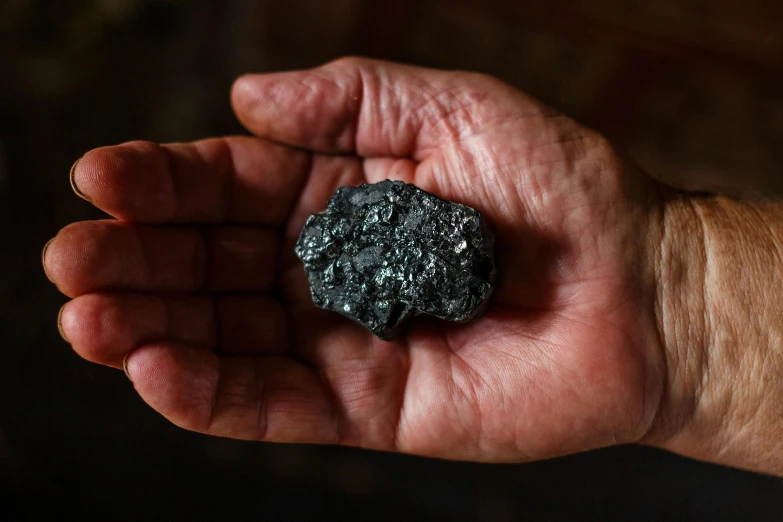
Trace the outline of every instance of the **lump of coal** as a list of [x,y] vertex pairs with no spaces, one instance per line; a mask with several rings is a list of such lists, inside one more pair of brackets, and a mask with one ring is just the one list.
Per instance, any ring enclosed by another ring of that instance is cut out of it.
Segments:
[[421,313],[451,321],[464,322],[478,317],[484,310],[494,286],[495,272],[493,252],[494,238],[481,214],[468,206],[440,199],[410,184],[388,180],[373,184],[339,188],[332,197],[325,211],[309,217],[296,245],[296,253],[304,263],[314,302],[317,306],[338,312],[364,325],[382,339],[390,340],[399,333],[408,318]]

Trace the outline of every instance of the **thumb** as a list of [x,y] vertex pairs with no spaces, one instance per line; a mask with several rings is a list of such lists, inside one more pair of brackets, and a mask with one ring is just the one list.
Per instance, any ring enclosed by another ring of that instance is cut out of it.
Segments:
[[384,156],[411,157],[420,160],[446,142],[462,139],[510,109],[501,105],[509,99],[508,93],[523,96],[509,86],[493,78],[473,73],[442,71],[358,58],[344,58],[310,70],[265,74],[251,74],[240,77],[233,86],[231,100],[237,117],[250,131],[261,137],[323,153],[353,153],[362,156]]

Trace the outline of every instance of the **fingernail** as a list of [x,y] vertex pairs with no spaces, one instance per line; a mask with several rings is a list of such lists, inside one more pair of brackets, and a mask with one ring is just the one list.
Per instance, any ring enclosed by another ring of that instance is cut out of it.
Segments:
[[50,282],[53,282],[52,278],[49,275],[46,269],[46,262],[45,262],[47,250],[56,237],[55,237],[51,239],[45,244],[45,245],[42,252],[42,263],[45,275]]
[[66,342],[70,343],[64,332],[62,325],[62,315],[66,305],[63,305],[60,309],[58,314],[57,323],[58,330],[61,336]]
[[130,352],[124,356],[122,367],[123,365],[123,370],[128,379],[132,382],[134,382],[133,381],[130,374],[128,370],[128,366],[127,365],[128,359],[132,352]]
[[81,160],[81,158],[76,160],[71,168],[69,175],[70,183],[73,191],[81,198],[89,202],[89,200],[81,190],[79,189],[75,179],[75,171],[77,166]]

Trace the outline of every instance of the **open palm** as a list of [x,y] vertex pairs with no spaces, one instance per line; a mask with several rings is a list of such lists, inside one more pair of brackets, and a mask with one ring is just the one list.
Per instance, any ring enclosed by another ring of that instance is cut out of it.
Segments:
[[[242,77],[233,88],[232,100],[239,119],[258,137],[230,137],[164,146],[139,141],[92,151],[79,160],[72,174],[75,187],[86,199],[118,219],[73,224],[62,230],[43,252],[47,274],[71,300],[61,311],[61,329],[78,353],[89,360],[120,368],[124,362],[136,389],[148,404],[181,427],[222,436],[273,441],[345,444],[458,459],[516,462],[641,439],[653,420],[663,387],[664,371],[653,306],[654,253],[646,247],[658,209],[655,184],[622,162],[602,138],[502,83],[482,75],[421,69],[348,58],[314,70]],[[496,233],[499,280],[493,303],[485,317],[465,325],[424,318],[414,321],[406,336],[394,342],[382,342],[358,324],[313,306],[304,272],[292,249],[307,216],[323,209],[336,187],[400,178],[440,197],[479,208]]]

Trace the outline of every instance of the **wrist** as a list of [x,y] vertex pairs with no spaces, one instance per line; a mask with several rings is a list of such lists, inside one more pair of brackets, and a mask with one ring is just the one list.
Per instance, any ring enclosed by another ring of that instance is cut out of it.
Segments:
[[656,287],[654,309],[660,343],[666,363],[665,381],[661,400],[656,418],[644,442],[676,451],[699,405],[703,389],[705,372],[708,366],[706,343],[708,323],[706,297],[707,263],[707,250],[705,230],[696,202],[685,194],[664,189],[660,213],[660,239],[655,257],[655,271]]
[[[778,238],[783,238],[783,227],[770,226],[765,214],[770,210],[754,203],[742,203],[719,197],[701,197],[672,192],[663,201],[660,250],[657,259],[657,287],[655,308],[661,342],[667,364],[666,381],[657,417],[644,442],[692,457],[747,468],[780,473],[783,469],[781,460],[783,424],[783,363],[780,336],[771,335],[783,325],[783,308],[779,296],[782,289]],[[776,453],[777,463],[768,459],[770,453]]]

